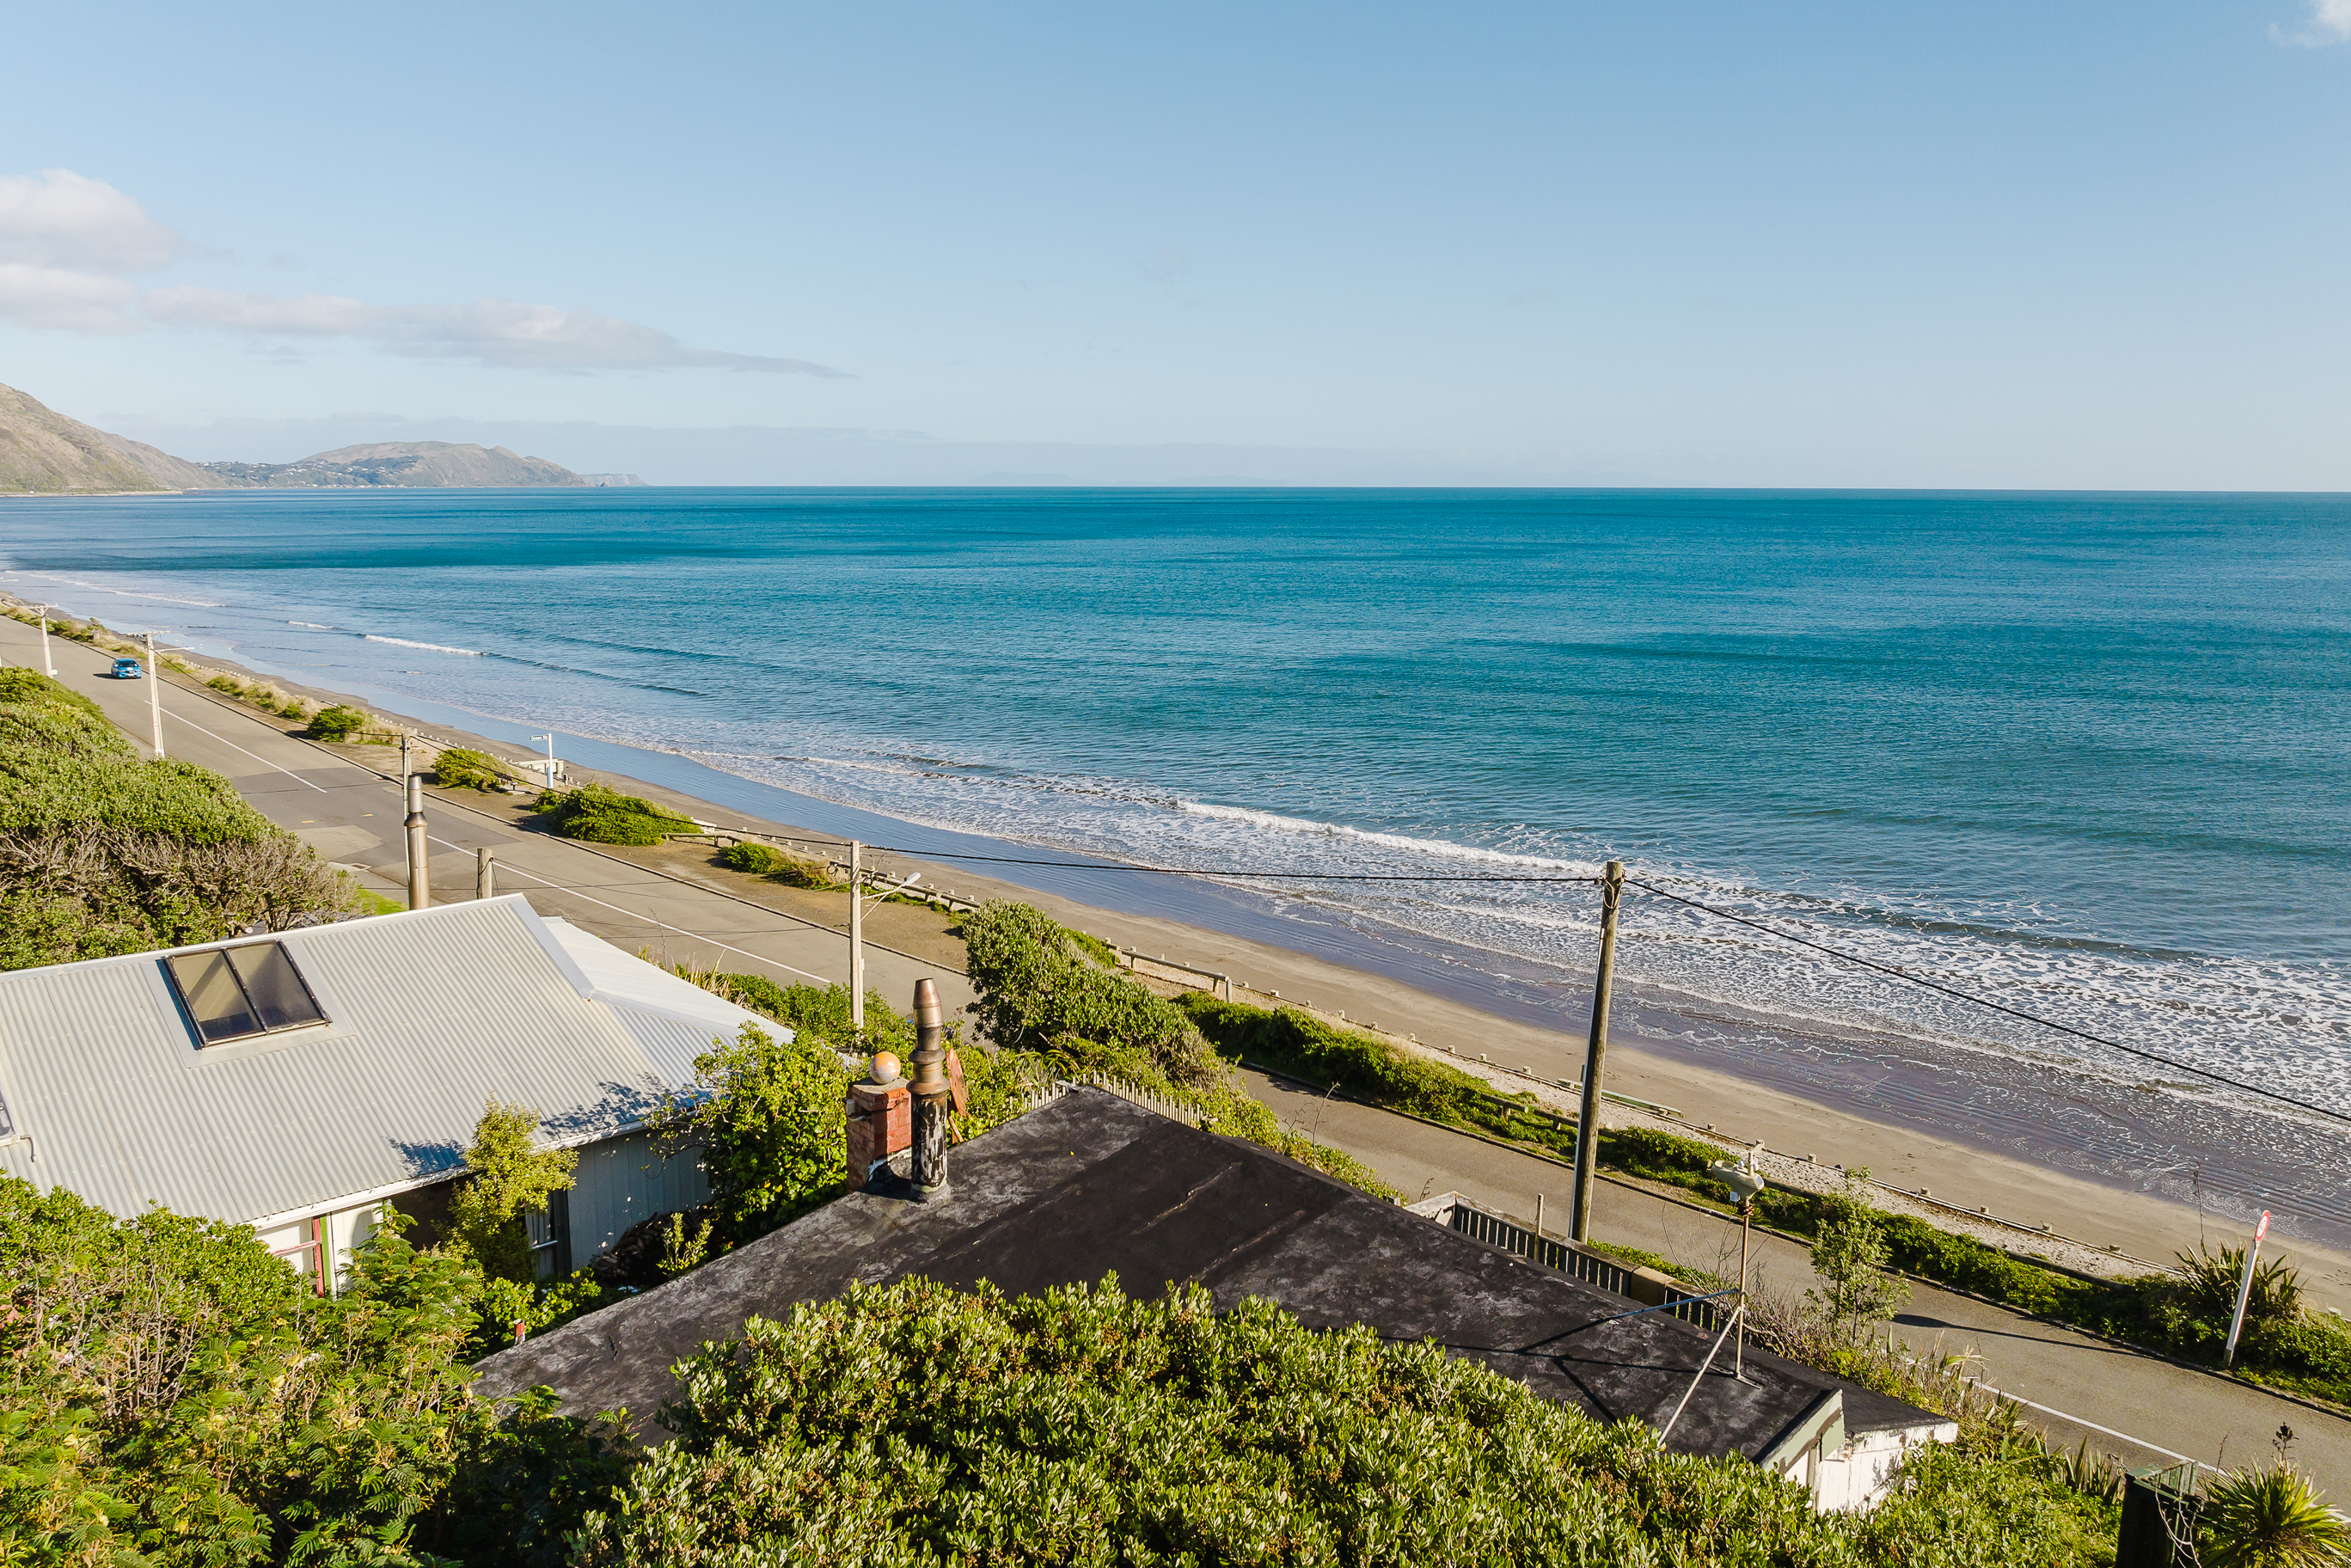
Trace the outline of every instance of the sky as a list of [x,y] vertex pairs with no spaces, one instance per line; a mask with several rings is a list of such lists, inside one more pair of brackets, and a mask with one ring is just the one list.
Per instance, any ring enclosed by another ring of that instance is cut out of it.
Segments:
[[500,441],[577,468],[683,484],[1226,483],[2345,489],[2351,476],[2351,0],[1980,0],[1966,6],[1782,4],[597,6],[124,6],[99,2],[16,14],[0,119],[0,378],[62,412],[196,459],[278,460],[370,438]]

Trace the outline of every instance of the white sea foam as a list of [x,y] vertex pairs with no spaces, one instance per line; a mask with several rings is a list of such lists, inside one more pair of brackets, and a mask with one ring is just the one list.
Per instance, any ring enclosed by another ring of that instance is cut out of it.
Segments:
[[296,620],[287,620],[287,624],[290,626],[312,629],[334,631],[339,629],[334,626]]
[[1557,871],[1584,876],[1597,876],[1604,868],[1596,863],[1517,854],[1478,846],[1391,833],[1239,808],[1178,800],[1176,808],[1186,814],[1253,825],[1280,832],[1346,841],[1442,858],[1520,868]]
[[364,641],[425,651],[431,651],[473,657],[482,657],[482,651],[371,634],[362,634]]
[[210,609],[228,608],[226,601],[222,601],[122,589],[54,573],[21,572],[11,574],[124,598]]

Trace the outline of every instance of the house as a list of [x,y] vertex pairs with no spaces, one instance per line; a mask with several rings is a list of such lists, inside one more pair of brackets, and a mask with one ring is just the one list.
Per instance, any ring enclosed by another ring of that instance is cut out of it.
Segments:
[[949,1197],[919,1204],[884,1189],[854,1192],[682,1277],[485,1359],[478,1388],[493,1395],[549,1384],[574,1414],[626,1407],[649,1440],[662,1435],[646,1419],[680,1392],[671,1367],[708,1341],[737,1337],[747,1317],[788,1318],[794,1304],[835,1296],[855,1280],[876,1284],[915,1274],[967,1288],[984,1279],[1016,1295],[1115,1274],[1129,1294],[1151,1298],[1174,1282],[1199,1281],[1223,1309],[1261,1296],[1318,1328],[1369,1324],[1389,1338],[1433,1341],[1605,1422],[1635,1417],[1661,1429],[1672,1450],[1742,1457],[1809,1489],[1820,1506],[1868,1506],[1885,1487],[1884,1456],[1952,1432],[1944,1419],[1750,1346],[1738,1370],[1715,1322],[1684,1321],[1711,1309],[1687,1300],[1653,1306],[1522,1257],[1447,1223],[1367,1196],[1254,1144],[1216,1135],[1100,1090],[1075,1088],[953,1151]]
[[542,1276],[580,1267],[641,1219],[703,1200],[706,1179],[692,1151],[665,1156],[644,1124],[664,1095],[691,1086],[694,1057],[747,1023],[773,1024],[508,895],[184,948],[0,973],[0,1170],[131,1218],[159,1203],[182,1214],[253,1224],[271,1249],[329,1291],[385,1203],[427,1218],[441,1210],[488,1099],[526,1105],[540,1115],[542,1143],[579,1150],[574,1186],[530,1225]]

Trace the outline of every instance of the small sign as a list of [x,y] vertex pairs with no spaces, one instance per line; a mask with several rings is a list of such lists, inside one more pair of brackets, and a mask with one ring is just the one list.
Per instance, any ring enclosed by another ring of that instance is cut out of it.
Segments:
[[2254,1237],[2256,1242],[2263,1239],[2270,1226],[2272,1216],[2269,1211],[2263,1211],[2258,1223]]

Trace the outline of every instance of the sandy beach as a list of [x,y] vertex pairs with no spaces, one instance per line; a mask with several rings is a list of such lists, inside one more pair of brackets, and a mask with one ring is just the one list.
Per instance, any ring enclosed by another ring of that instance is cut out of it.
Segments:
[[[1546,998],[1552,1013],[1573,1012],[1573,1028],[1536,1021],[1501,988],[1479,1005],[1461,970],[1423,984],[1361,963],[1363,934],[1295,919],[1274,922],[1246,895],[1154,875],[1046,867],[995,868],[941,852],[1076,864],[1082,858],[915,828],[737,779],[687,759],[580,740],[559,744],[570,781],[601,780],[724,829],[836,843],[862,827],[878,842],[935,847],[931,856],[884,850],[868,862],[965,899],[1013,898],[1035,904],[1063,922],[1144,956],[1142,973],[1170,983],[1191,977],[1152,958],[1230,977],[1239,999],[1297,1005],[1393,1036],[1401,1049],[1425,1051],[1565,1110],[1575,1103],[1562,1084],[1581,1079],[1589,998]],[[1669,1115],[1612,1103],[1611,1124],[1643,1122],[1739,1145],[1761,1145],[1774,1176],[1802,1187],[1833,1186],[1844,1166],[1865,1166],[1880,1184],[1879,1201],[2017,1252],[2092,1273],[2143,1272],[2200,1243],[2241,1242],[2242,1223],[2136,1187],[2144,1173],[2085,1174],[2035,1162],[1980,1142],[1801,1092],[1786,1073],[1729,1071],[1675,1045],[1689,1024],[1646,998],[1618,994],[1605,1081],[1612,1092],[1669,1109]],[[841,895],[790,889],[718,868],[707,846],[677,844],[607,852],[682,880],[838,929],[846,922]],[[940,914],[891,904],[869,920],[868,940],[958,968],[961,953]],[[2293,1235],[2283,1241],[2321,1305],[2351,1310],[2351,1251]],[[533,747],[451,723],[447,711],[402,716],[427,736],[525,762]],[[485,797],[482,808],[523,821],[528,797]],[[256,675],[326,700],[360,700]]]

